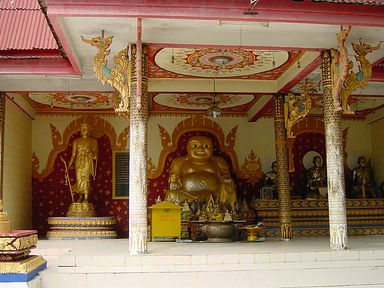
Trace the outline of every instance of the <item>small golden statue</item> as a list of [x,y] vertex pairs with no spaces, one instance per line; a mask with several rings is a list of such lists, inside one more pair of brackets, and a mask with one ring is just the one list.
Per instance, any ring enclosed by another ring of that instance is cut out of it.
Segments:
[[370,163],[365,160],[367,159],[363,156],[359,156],[357,161],[358,165],[357,167],[353,169],[353,176],[352,183],[353,181],[352,193],[351,197],[356,198],[360,198],[364,199],[369,198],[376,198],[375,185],[371,170]]
[[313,166],[307,170],[306,179],[307,177],[307,189],[306,198],[309,199],[316,199],[323,198],[327,195],[323,195],[319,192],[321,188],[326,187],[327,183],[326,182],[326,172],[323,166],[323,162],[321,157],[319,155],[315,155],[312,160]]
[[[70,189],[72,199],[72,203],[67,213],[67,216],[72,217],[91,217],[95,216],[94,206],[89,202],[90,182],[91,176],[94,180],[96,176],[98,153],[98,145],[97,140],[89,135],[90,131],[90,126],[86,123],[81,124],[81,137],[74,140],[72,150],[72,155],[70,160],[68,166],[62,158],[61,159],[65,166],[65,177]],[[72,166],[75,162],[76,183],[71,186],[68,170]],[[74,193],[79,194],[75,202]]]
[[189,139],[187,146],[188,155],[175,158],[171,163],[169,181],[169,189],[166,193],[166,199],[173,201],[175,198],[182,202],[185,200],[192,201],[198,199],[209,199],[210,195],[221,202],[227,202],[232,203],[236,202],[237,198],[235,186],[232,178],[229,172],[229,168],[225,160],[221,157],[212,155],[213,150],[211,138],[203,136],[194,136]]

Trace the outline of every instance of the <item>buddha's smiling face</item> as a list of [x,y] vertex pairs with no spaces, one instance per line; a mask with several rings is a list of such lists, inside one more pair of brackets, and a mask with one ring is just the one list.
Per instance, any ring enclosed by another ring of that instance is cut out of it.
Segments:
[[188,155],[192,158],[198,160],[202,160],[210,158],[212,154],[212,141],[208,137],[200,136],[194,136],[189,139],[187,147]]

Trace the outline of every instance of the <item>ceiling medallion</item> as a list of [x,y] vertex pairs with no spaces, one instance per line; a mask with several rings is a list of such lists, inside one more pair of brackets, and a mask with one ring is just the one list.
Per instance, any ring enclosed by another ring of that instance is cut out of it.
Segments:
[[249,103],[254,100],[254,96],[251,94],[232,94],[222,93],[218,94],[210,93],[205,94],[201,93],[159,93],[153,99],[155,103],[162,105],[166,107],[170,107],[179,109],[194,110],[207,110],[211,106],[214,101],[216,105],[220,105],[220,108],[225,109],[232,109],[239,106]]
[[208,70],[213,69],[214,71],[221,70],[232,70],[237,68],[242,69],[248,67],[252,65],[256,62],[259,55],[246,50],[238,50],[216,49],[203,49],[194,51],[194,53],[188,54],[185,60],[187,64],[194,68],[198,67],[204,70]]
[[216,77],[237,77],[251,75],[273,70],[284,64],[289,58],[289,53],[286,51],[274,51],[243,49],[216,49],[218,48],[204,49],[176,48],[162,48],[155,56],[155,61],[158,66],[168,71],[184,75],[209,78]]
[[91,107],[97,109],[105,109],[110,108],[110,103],[111,93],[107,92],[69,92],[43,93],[36,92],[34,93],[29,93],[28,96],[30,99],[38,103],[48,105],[52,108],[53,107],[87,109]]
[[86,93],[88,94],[82,93],[78,93],[74,92],[72,93],[56,93],[54,97],[54,101],[66,104],[70,104],[80,106],[97,105],[102,104],[108,101],[106,96],[104,95],[93,93]]

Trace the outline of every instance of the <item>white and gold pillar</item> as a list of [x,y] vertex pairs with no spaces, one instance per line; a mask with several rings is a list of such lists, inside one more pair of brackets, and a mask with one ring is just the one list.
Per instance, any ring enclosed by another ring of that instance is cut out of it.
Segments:
[[[131,256],[147,252],[147,135],[148,131],[147,127],[148,117],[148,82],[146,72],[146,58],[137,46],[132,48],[132,59],[131,57],[132,69],[130,107],[130,145],[129,149],[130,153],[129,168],[129,248]],[[137,57],[141,57],[141,61],[137,61]],[[139,87],[141,91],[136,90]]]
[[325,134],[326,146],[327,178],[328,194],[329,216],[330,240],[330,245],[331,249],[339,250],[346,249],[347,245],[347,223],[345,197],[345,183],[343,159],[343,148],[341,122],[341,111],[336,111],[334,105],[332,93],[332,75],[331,64],[332,62],[331,51],[327,50],[322,52],[322,77],[324,112]]

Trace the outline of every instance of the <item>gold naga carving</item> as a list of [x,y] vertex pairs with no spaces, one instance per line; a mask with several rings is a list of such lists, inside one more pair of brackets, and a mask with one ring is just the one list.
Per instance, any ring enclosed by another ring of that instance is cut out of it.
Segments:
[[[94,57],[93,64],[93,70],[95,74],[104,86],[107,83],[116,89],[119,93],[119,97],[117,105],[115,103],[115,112],[123,116],[128,119],[129,117],[129,105],[131,89],[131,63],[129,59],[129,52],[127,47],[113,57],[113,61],[115,64],[115,68],[109,68],[107,59],[105,58],[111,53],[109,48],[112,42],[113,36],[105,37],[103,35],[93,38],[87,39],[81,35],[81,40],[95,47],[99,50]],[[128,75],[125,75],[126,71]]]
[[352,27],[348,26],[348,28],[343,29],[337,34],[338,46],[338,50],[332,50],[332,62],[333,86],[332,92],[334,100],[335,110],[337,111],[341,111],[345,114],[354,114],[348,103],[348,99],[352,93],[354,91],[359,88],[364,88],[368,83],[372,74],[372,67],[370,63],[366,58],[366,55],[380,48],[380,44],[373,46],[361,42],[357,43],[352,43],[352,47],[355,53],[356,53],[355,58],[359,63],[358,67],[359,71],[355,73],[353,70],[354,63],[349,60],[347,50],[345,47],[345,41]]
[[238,176],[243,179],[247,182],[251,184],[251,186],[256,186],[254,185],[264,180],[265,176],[264,172],[262,171],[262,167],[261,163],[260,158],[256,156],[253,150],[251,150],[249,154],[245,160],[241,168],[240,172]]
[[292,126],[308,114],[312,106],[312,102],[310,96],[320,84],[321,83],[310,83],[306,80],[300,83],[300,97],[292,93],[288,93],[288,102],[284,104],[285,120],[285,125],[287,133],[288,138],[295,138],[292,131]]

